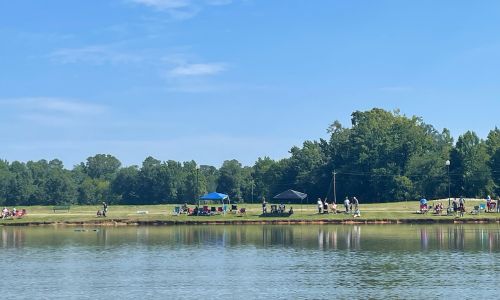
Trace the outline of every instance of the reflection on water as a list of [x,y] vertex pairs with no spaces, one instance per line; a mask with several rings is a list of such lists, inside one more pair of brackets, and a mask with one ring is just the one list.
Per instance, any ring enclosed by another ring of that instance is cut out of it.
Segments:
[[457,250],[468,251],[479,250],[500,251],[500,225],[492,225],[379,225],[327,225],[323,226],[299,225],[200,226],[101,228],[75,228],[71,227],[43,228],[1,227],[1,247],[6,248],[16,248],[46,246],[57,247],[66,245],[99,246],[115,246],[135,244],[164,245],[175,247],[182,246],[203,247],[234,247],[251,245],[258,248],[281,247],[303,248],[325,250],[406,250],[410,251],[427,250]]
[[498,290],[496,285],[484,285],[484,282],[493,282],[500,277],[500,224],[483,225],[352,225],[194,226],[102,228],[48,227],[0,227],[0,251],[3,262],[17,262],[6,268],[0,268],[0,277],[4,286],[25,286],[22,295],[11,295],[9,299],[24,298],[72,299],[91,298],[98,290],[99,298],[192,299],[208,298],[231,299],[244,297],[258,299],[405,298],[496,298]]

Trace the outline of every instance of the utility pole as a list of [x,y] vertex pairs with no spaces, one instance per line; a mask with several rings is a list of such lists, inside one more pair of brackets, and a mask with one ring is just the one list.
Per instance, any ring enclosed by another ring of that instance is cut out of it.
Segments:
[[200,205],[199,192],[199,170],[200,168],[197,164],[196,169],[196,179],[195,196],[195,202],[197,198],[198,204],[197,216],[198,214],[199,216],[199,209]]

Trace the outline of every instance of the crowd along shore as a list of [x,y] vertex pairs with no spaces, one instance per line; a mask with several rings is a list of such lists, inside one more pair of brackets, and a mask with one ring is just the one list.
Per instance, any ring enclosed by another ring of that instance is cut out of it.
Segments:
[[[312,204],[287,204],[288,208],[293,208],[293,214],[263,214],[261,204],[239,204],[237,209],[211,215],[192,215],[175,213],[177,205],[120,206],[110,205],[109,212],[106,217],[96,215],[103,206],[72,206],[63,211],[57,210],[52,206],[31,206],[17,208],[25,210],[25,214],[19,217],[14,216],[0,220],[0,226],[162,226],[185,225],[233,225],[288,224],[293,225],[316,224],[441,224],[464,223],[476,224],[493,223],[500,224],[500,212],[483,210],[474,213],[474,209],[485,201],[479,200],[469,200],[463,218],[457,214],[435,213],[431,210],[425,213],[419,212],[419,203],[415,201],[407,202],[364,204],[360,204],[361,216],[355,218],[352,212],[324,213],[318,213],[316,206]],[[429,203],[440,203],[444,200],[436,200]]]

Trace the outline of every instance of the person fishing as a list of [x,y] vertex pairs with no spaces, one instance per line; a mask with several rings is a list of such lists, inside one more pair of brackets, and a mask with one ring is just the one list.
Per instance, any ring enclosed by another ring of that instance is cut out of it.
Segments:
[[108,206],[106,202],[102,202],[103,207],[102,214],[103,217],[107,217],[106,216],[108,210]]

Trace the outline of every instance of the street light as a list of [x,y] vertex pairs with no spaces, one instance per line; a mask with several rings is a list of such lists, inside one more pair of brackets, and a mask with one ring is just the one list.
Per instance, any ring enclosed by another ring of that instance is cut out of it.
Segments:
[[452,207],[451,206],[451,201],[450,184],[450,164],[451,164],[450,160],[447,160],[446,162],[448,177],[448,189],[449,203],[448,208]]
[[197,215],[199,215],[200,207],[200,198],[198,194],[199,194],[199,170],[200,168],[197,164],[196,169],[196,178],[195,195],[195,199],[199,200],[198,201],[198,204]]

